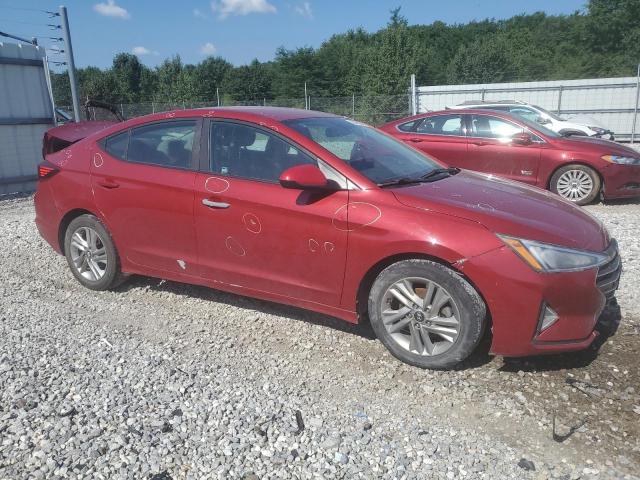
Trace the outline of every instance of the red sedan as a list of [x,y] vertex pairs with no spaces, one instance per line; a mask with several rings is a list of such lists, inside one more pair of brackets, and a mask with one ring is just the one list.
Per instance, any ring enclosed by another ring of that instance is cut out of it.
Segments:
[[579,205],[586,205],[602,195],[605,199],[627,198],[640,196],[640,152],[608,140],[579,136],[565,137],[539,124],[521,117],[490,110],[451,109],[404,118],[385,125],[380,129],[452,166],[493,174],[550,190]]
[[470,355],[488,328],[492,336],[492,353],[512,356],[583,349],[595,339],[595,324],[607,300],[615,294],[621,269],[617,246],[600,223],[574,205],[539,189],[442,165],[374,128],[333,115],[305,110],[248,107],[190,110],[158,114],[109,125],[69,125],[49,131],[45,138],[45,161],[40,165],[35,220],[41,234],[57,252],[66,256],[72,274],[86,287],[96,290],[111,289],[133,273],[200,285],[305,308],[355,322],[369,319],[379,339],[399,359],[419,367],[450,368]]

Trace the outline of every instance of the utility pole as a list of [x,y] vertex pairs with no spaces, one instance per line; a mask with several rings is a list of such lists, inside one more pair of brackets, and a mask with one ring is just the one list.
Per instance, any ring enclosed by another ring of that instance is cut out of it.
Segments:
[[307,84],[305,81],[304,85],[304,89],[305,103],[305,109],[309,109],[308,103],[307,90]]
[[65,6],[61,6],[59,7],[62,24],[63,35],[66,46],[65,50],[67,59],[67,64],[71,90],[74,114],[74,118],[76,122],[80,122],[80,113],[79,98],[75,70],[75,66],[68,20],[67,14],[67,10]]
[[217,106],[220,107],[220,100],[219,91],[219,87],[216,87],[216,94],[217,102]]

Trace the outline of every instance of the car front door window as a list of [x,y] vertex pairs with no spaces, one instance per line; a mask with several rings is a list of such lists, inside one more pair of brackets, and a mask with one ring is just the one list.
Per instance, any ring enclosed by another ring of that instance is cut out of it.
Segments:
[[483,115],[473,115],[471,119],[472,132],[472,136],[478,138],[485,138],[503,140],[509,140],[516,134],[521,133],[525,130],[517,125],[508,121],[495,117]]
[[250,180],[277,182],[281,174],[287,169],[297,165],[308,164],[317,165],[317,161],[297,148],[273,134],[251,126],[240,123],[213,121],[210,128],[210,170],[215,173]]

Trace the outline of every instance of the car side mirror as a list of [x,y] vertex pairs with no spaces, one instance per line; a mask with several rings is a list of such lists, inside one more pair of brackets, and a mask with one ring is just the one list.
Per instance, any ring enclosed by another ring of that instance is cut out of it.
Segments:
[[282,187],[290,189],[311,190],[321,190],[334,189],[319,168],[315,165],[305,164],[291,167],[283,172],[280,177],[279,181]]
[[536,119],[536,121],[538,124],[545,125],[551,123],[551,121],[547,118],[540,116],[539,115]]
[[521,132],[516,134],[512,136],[512,143],[518,145],[529,145],[533,142],[532,138],[530,134],[525,132]]

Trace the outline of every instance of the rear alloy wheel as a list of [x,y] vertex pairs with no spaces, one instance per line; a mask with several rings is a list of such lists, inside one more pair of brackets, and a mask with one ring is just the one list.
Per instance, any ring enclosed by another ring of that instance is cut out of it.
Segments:
[[585,205],[590,203],[596,198],[600,191],[601,182],[597,173],[589,167],[581,165],[568,165],[556,171],[551,180],[550,185],[552,191],[570,201],[578,205]]
[[372,325],[377,336],[393,355],[405,362],[418,367],[440,369],[451,368],[469,356],[478,344],[484,328],[486,309],[483,301],[470,284],[452,270],[435,262],[415,259],[403,261],[392,265],[380,273],[373,285],[369,299],[369,313]]
[[117,286],[126,278],[120,271],[119,259],[112,240],[107,230],[95,216],[86,214],[79,216],[70,222],[65,235],[65,255],[70,268],[75,277],[86,287],[95,290],[105,290]]

